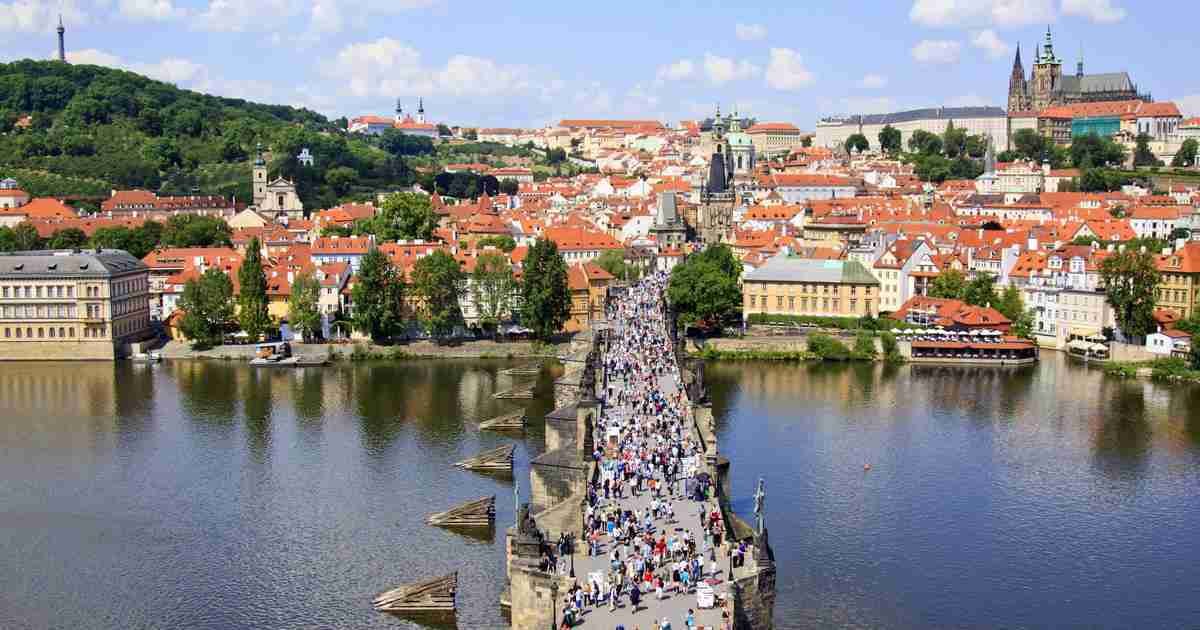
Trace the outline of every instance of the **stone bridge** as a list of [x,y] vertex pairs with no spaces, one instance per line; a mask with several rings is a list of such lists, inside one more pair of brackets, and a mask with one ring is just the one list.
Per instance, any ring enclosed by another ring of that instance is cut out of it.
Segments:
[[[545,418],[546,451],[531,463],[531,496],[520,508],[517,523],[508,529],[506,549],[508,583],[501,604],[509,609],[514,630],[546,630],[561,622],[563,598],[576,579],[554,568],[541,566],[542,554],[565,534],[579,538],[583,531],[587,483],[599,474],[592,457],[596,420],[604,411],[598,398],[606,383],[602,359],[610,332],[602,321],[576,337],[563,361],[566,371],[555,383],[555,410]],[[722,568],[722,581],[717,590],[727,594],[732,604],[732,627],[737,630],[768,630],[773,627],[776,567],[765,527],[761,534],[730,510],[730,463],[718,450],[712,411],[703,384],[703,362],[684,357],[682,340],[676,340],[675,348],[680,374],[693,411],[691,433],[701,443],[704,455],[703,471],[716,481],[717,499],[731,542],[747,542],[752,549],[743,566]],[[651,596],[642,599],[646,619],[668,617],[674,627],[682,628],[682,619],[676,612],[681,605],[686,613],[685,597],[659,602]],[[613,629],[607,609],[586,614],[579,628]],[[568,562],[585,565],[589,559],[581,552]],[[697,618],[702,625],[720,627],[704,618]],[[651,624],[638,618],[639,625],[648,629]],[[728,541],[720,549],[728,557]]]

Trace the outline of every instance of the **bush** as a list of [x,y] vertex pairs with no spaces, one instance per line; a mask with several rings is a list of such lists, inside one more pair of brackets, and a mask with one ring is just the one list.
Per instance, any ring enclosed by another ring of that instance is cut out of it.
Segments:
[[864,331],[860,331],[855,337],[852,354],[852,358],[858,360],[873,361],[876,357],[876,350],[874,337],[871,333]]
[[809,352],[824,360],[831,360],[842,361],[850,358],[850,351],[844,343],[828,335],[817,333],[808,336],[807,347]]
[[905,361],[903,355],[899,352],[897,340],[894,334],[890,332],[884,332],[880,334],[881,344],[885,359],[888,363],[897,363]]

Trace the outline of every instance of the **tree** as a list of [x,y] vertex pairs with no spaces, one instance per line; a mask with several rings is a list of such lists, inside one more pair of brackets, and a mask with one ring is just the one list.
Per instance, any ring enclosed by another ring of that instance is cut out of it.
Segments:
[[692,255],[673,269],[668,287],[668,298],[682,324],[708,330],[718,331],[737,320],[740,316],[742,301],[741,289],[738,282],[741,272],[741,265],[727,245],[710,246],[698,254]]
[[10,253],[18,250],[17,241],[14,231],[9,226],[0,226],[0,253]]
[[896,155],[902,151],[902,135],[900,131],[890,125],[885,125],[878,135],[878,140],[882,151],[889,155]]
[[261,258],[261,243],[256,237],[251,239],[244,259],[238,271],[239,291],[237,298],[238,308],[237,316],[240,327],[249,337],[250,341],[256,341],[270,330],[272,322],[268,307],[268,298],[266,294],[267,284]]
[[995,305],[996,310],[1015,323],[1026,311],[1023,299],[1018,288],[1011,284],[1005,287]]
[[1096,167],[1118,166],[1124,163],[1126,155],[1126,151],[1124,147],[1109,138],[1103,138],[1094,132],[1087,135],[1074,137],[1070,149],[1070,158],[1076,168],[1084,169]]
[[178,304],[179,308],[183,313],[179,327],[186,337],[192,340],[193,346],[200,349],[212,347],[220,344],[224,330],[233,317],[232,284],[228,276],[216,268],[209,268],[197,279],[188,280]]
[[381,241],[413,240],[418,239],[428,240],[432,238],[433,232],[437,225],[437,217],[430,204],[428,196],[419,193],[401,192],[387,196],[374,216],[355,227],[358,231],[373,234]]
[[1133,159],[1133,167],[1146,166],[1162,166],[1163,162],[1157,158],[1151,150],[1149,144],[1152,138],[1147,133],[1139,133],[1136,139],[1136,146]]
[[964,149],[967,155],[972,158],[977,159],[984,157],[987,151],[987,147],[988,141],[986,136],[976,134],[967,136]]
[[1176,167],[1187,167],[1196,165],[1197,161],[1197,156],[1200,151],[1200,142],[1194,139],[1187,139],[1181,145],[1171,162],[1171,166]]
[[41,249],[43,242],[35,226],[28,222],[28,220],[17,225],[13,230],[14,237],[17,251],[31,251]]
[[80,248],[86,245],[88,238],[86,234],[80,228],[66,228],[64,229],[56,230],[51,236],[47,244],[48,249],[71,249]]
[[471,280],[471,301],[482,325],[485,329],[494,329],[502,321],[511,314],[513,297],[517,286],[508,257],[497,253],[490,252],[479,255]]
[[1128,247],[1126,250],[1105,258],[1101,264],[1100,275],[1109,303],[1113,308],[1117,324],[1126,336],[1141,337],[1155,330],[1153,315],[1157,287],[1160,279],[1153,254]]
[[480,249],[491,246],[496,248],[506,253],[510,253],[516,248],[516,243],[512,236],[505,235],[489,235],[481,238],[476,241],[476,246]]
[[439,123],[437,126],[438,132],[439,137],[449,137],[453,135],[452,130],[447,125]]
[[596,260],[595,263],[609,273],[619,279],[629,279],[632,270],[624,258],[624,250],[613,249],[604,251]]
[[811,135],[807,135],[801,138],[801,147],[808,148],[812,146],[813,138]]
[[964,289],[963,296],[963,300],[970,305],[983,306],[993,305],[998,302],[995,290],[995,276],[986,272],[980,272],[968,282]]
[[909,143],[909,150],[927,156],[937,155],[942,152],[942,139],[937,135],[927,131],[918,129],[910,136]]
[[568,286],[567,267],[554,242],[547,239],[538,239],[530,249],[525,260],[522,297],[523,301],[523,320],[526,326],[532,329],[537,338],[547,341],[560,330],[569,317],[571,297]]
[[212,217],[189,214],[179,214],[169,218],[162,230],[161,244],[168,247],[199,247],[230,246],[232,233],[225,221],[218,217]]
[[1017,317],[1012,318],[1012,324],[1010,328],[1010,332],[1017,337],[1028,339],[1033,339],[1034,312],[1031,308],[1020,312]]
[[412,287],[422,299],[422,321],[428,333],[435,338],[443,338],[452,333],[457,325],[463,322],[459,301],[463,282],[463,276],[458,263],[453,256],[442,250],[437,250],[415,262],[412,273]]
[[330,185],[337,195],[345,195],[358,178],[358,174],[354,169],[344,166],[340,166],[328,170],[325,175],[325,182]]
[[311,272],[305,271],[296,276],[292,284],[289,299],[289,322],[293,330],[301,334],[305,342],[317,339],[321,332],[321,316],[318,305],[320,286],[316,278]]
[[944,153],[949,158],[953,159],[965,154],[966,150],[967,136],[966,130],[953,127],[953,121],[948,121],[946,129],[942,137]]
[[364,255],[357,273],[357,281],[353,287],[351,293],[353,308],[352,318],[355,329],[370,336],[376,342],[389,340],[400,327],[403,299],[404,285],[402,277],[390,260],[377,247],[371,247],[369,251]]
[[1048,149],[1048,139],[1033,129],[1020,129],[1012,135],[1012,150],[1016,157],[1027,160],[1042,161]]
[[514,179],[510,178],[506,178],[499,181],[500,188],[500,192],[510,196],[515,195],[519,192],[519,183]]
[[949,299],[962,299],[965,293],[967,282],[965,274],[959,270],[953,269],[948,269],[939,273],[935,278],[931,284],[928,293],[929,297]]
[[844,147],[847,153],[854,153],[852,152],[862,153],[868,151],[870,146],[868,140],[864,134],[859,133],[855,133],[846,140]]
[[433,141],[426,137],[407,134],[397,129],[388,128],[378,138],[379,147],[393,156],[406,156],[429,155],[434,153]]

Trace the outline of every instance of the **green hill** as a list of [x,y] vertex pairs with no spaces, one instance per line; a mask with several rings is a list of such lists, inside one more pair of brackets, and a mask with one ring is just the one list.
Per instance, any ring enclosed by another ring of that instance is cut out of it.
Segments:
[[[332,121],[310,110],[200,94],[130,72],[96,66],[26,60],[0,65],[0,173],[13,177],[37,194],[88,196],[114,188],[139,187],[163,192],[237,195],[239,200],[249,198],[249,163],[259,142],[270,150],[271,172],[295,180],[307,208],[335,205],[339,199],[365,195],[371,191],[411,184],[414,176],[401,157],[382,150],[377,139],[347,136],[344,121]],[[301,166],[294,157],[306,146],[316,158],[313,167]],[[19,122],[29,115],[29,125]]]

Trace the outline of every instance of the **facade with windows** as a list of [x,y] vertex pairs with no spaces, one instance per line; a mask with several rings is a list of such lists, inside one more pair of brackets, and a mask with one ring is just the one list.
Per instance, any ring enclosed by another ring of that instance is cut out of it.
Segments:
[[53,250],[18,253],[0,256],[0,360],[110,360],[129,354],[131,344],[145,340],[150,335],[149,278],[147,265],[125,252],[118,250],[91,251]]
[[848,317],[878,316],[880,303],[880,282],[858,262],[803,259],[779,255],[746,275],[743,282],[743,318],[746,322],[754,314],[775,315]]

